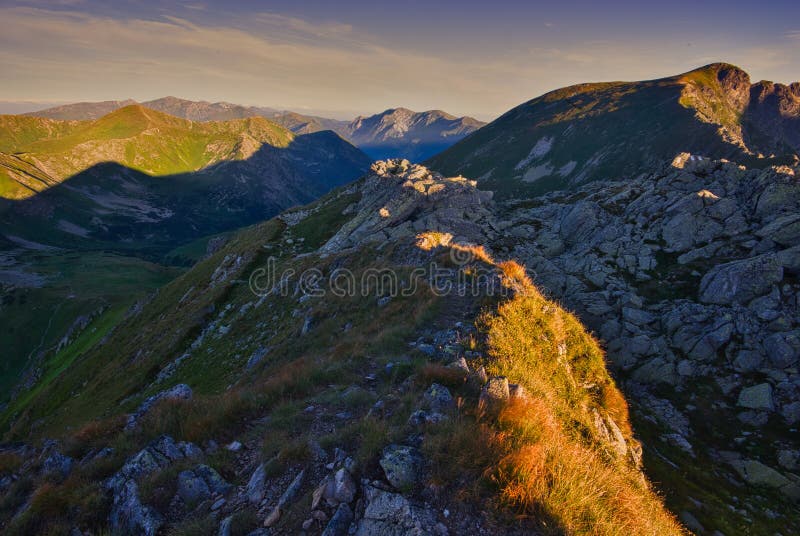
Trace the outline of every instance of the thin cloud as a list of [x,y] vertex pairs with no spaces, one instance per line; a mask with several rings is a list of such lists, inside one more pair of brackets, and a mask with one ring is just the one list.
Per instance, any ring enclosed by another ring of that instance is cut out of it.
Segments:
[[[319,109],[373,112],[400,105],[420,110],[438,108],[454,113],[490,117],[557,87],[580,82],[620,79],[634,80],[676,74],[701,65],[675,43],[650,43],[646,46],[622,41],[591,41],[528,48],[528,52],[502,54],[466,47],[455,54],[405,49],[385,38],[337,21],[311,21],[270,12],[243,17],[201,19],[186,10],[153,19],[101,17],[76,10],[61,11],[30,7],[0,8],[3,30],[0,34],[0,72],[7,73],[0,88],[0,100],[106,100],[131,96],[140,100],[171,94],[188,98],[292,108],[313,106]],[[781,48],[733,51],[723,43],[696,43],[705,55],[746,66],[757,65],[790,70],[797,62]],[[541,37],[541,43],[549,43],[551,38]]]

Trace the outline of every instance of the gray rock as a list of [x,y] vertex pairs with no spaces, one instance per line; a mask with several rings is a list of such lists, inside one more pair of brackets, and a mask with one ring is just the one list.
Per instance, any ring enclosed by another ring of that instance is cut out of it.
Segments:
[[266,348],[259,348],[254,352],[248,360],[246,364],[246,369],[251,370],[262,361],[265,356],[267,355],[269,350]]
[[230,536],[231,532],[231,527],[233,518],[232,516],[228,516],[221,521],[219,527],[218,532],[218,536]]
[[480,403],[491,409],[495,408],[507,402],[510,398],[510,394],[509,383],[506,377],[500,376],[490,378],[481,391]]
[[177,493],[187,505],[193,506],[199,502],[207,499],[211,497],[211,492],[204,480],[198,476],[191,470],[186,470],[178,474],[178,484]]
[[781,488],[791,483],[788,479],[779,472],[771,468],[756,460],[735,460],[730,463],[740,475],[748,484],[773,488]]
[[795,470],[800,468],[800,450],[793,450],[785,449],[779,451],[777,457],[779,465],[782,467],[789,470]]
[[347,503],[342,503],[337,507],[336,511],[322,533],[322,536],[345,536],[348,532],[350,525],[353,520],[353,513]]
[[741,350],[737,355],[733,362],[734,369],[739,372],[750,372],[758,369],[763,364],[763,357],[759,352],[752,350]]
[[783,405],[781,408],[781,414],[785,420],[789,425],[793,425],[800,422],[800,401],[795,401]]
[[427,356],[432,358],[436,354],[436,350],[434,346],[428,343],[417,344],[416,349],[418,350]]
[[774,411],[774,404],[772,390],[772,386],[768,383],[763,383],[758,385],[742,389],[739,395],[737,404],[738,406],[752,409]]
[[660,357],[657,357],[648,361],[633,372],[632,377],[637,382],[648,384],[664,383],[672,385],[677,383],[677,378],[674,364],[666,361]]
[[290,504],[296,500],[301,489],[305,473],[305,470],[301,470],[296,476],[281,496],[276,505],[264,521],[265,527],[270,527],[275,524],[279,520],[283,510]]
[[122,534],[136,534],[146,536],[155,536],[164,523],[164,517],[153,508],[143,504],[139,497],[136,481],[128,480],[115,490],[112,509],[109,518],[109,524],[113,533]]
[[256,504],[260,503],[264,496],[265,491],[264,487],[266,479],[266,467],[262,462],[252,474],[248,482],[246,490],[248,501],[252,504]]
[[382,457],[379,462],[386,476],[388,482],[397,489],[407,489],[414,486],[417,482],[419,478],[423,463],[422,458],[418,450],[413,447],[402,445],[389,445],[384,449]]
[[139,419],[145,414],[158,402],[165,400],[188,400],[192,398],[192,390],[187,384],[178,384],[168,389],[160,392],[146,399],[137,409],[133,414],[129,415],[126,425],[126,429],[133,429],[136,425]]
[[780,216],[756,232],[756,235],[766,238],[784,246],[792,246],[800,244],[800,215],[796,214],[788,214],[790,215]]
[[164,523],[163,517],[156,511],[150,507],[142,504],[138,495],[137,480],[165,468],[175,461],[183,459],[199,457],[203,452],[193,444],[184,442],[176,443],[170,436],[161,436],[135,455],[128,459],[121,469],[105,482],[105,487],[112,492],[113,501],[109,518],[110,527],[114,533],[126,533],[154,535]]
[[202,450],[190,443],[182,442],[176,443],[170,436],[161,436],[135,455],[128,459],[121,469],[106,481],[106,488],[113,490],[121,487],[127,480],[136,480],[165,468],[175,461],[188,458],[194,458],[202,456]]
[[312,496],[312,509],[317,509],[322,499],[330,506],[334,507],[342,503],[349,503],[353,501],[357,492],[356,485],[350,473],[346,468],[342,467],[336,473],[327,475],[315,490]]
[[436,523],[435,514],[426,508],[413,505],[402,495],[385,491],[371,486],[366,486],[364,492],[366,504],[363,517],[356,523],[355,536],[371,536],[375,535],[388,536],[445,536],[447,532],[442,525]]
[[62,480],[68,476],[72,469],[74,464],[73,458],[64,455],[57,451],[53,451],[44,461],[42,467],[42,472],[46,477]]
[[695,456],[694,450],[692,445],[685,437],[680,434],[676,433],[666,434],[659,436],[662,440],[670,444],[679,448],[688,454],[693,457]]
[[598,434],[611,448],[619,457],[624,457],[628,451],[627,444],[623,435],[618,426],[611,417],[607,415],[603,416],[596,409],[593,414],[594,427]]
[[357,492],[356,485],[349,471],[343,467],[338,470],[334,475],[333,480],[332,499],[338,503],[349,503],[353,501]]
[[684,510],[680,512],[679,517],[680,521],[691,531],[696,534],[701,534],[705,533],[705,529],[701,523],[689,512]]
[[785,271],[794,274],[800,274],[800,246],[789,248],[782,250],[777,253],[778,261],[783,267]]
[[796,366],[800,360],[800,330],[786,333],[776,333],[769,336],[764,339],[764,348],[769,361],[772,366],[778,368],[786,368]]
[[718,265],[710,270],[701,280],[699,297],[701,302],[721,305],[734,304],[745,304],[753,299],[769,292],[773,284],[779,283],[783,277],[783,269],[775,254],[765,254],[759,256]]
[[428,408],[435,412],[445,412],[451,410],[455,405],[454,400],[449,390],[440,384],[434,383],[430,387],[423,395],[423,401]]
[[183,471],[178,475],[178,494],[186,504],[193,505],[205,500],[209,499],[213,496],[222,495],[226,494],[232,487],[229,483],[224,480],[214,469],[206,465],[198,465],[194,469]]
[[448,367],[457,369],[462,371],[466,374],[470,374],[470,369],[464,357],[460,357],[460,358],[448,364]]
[[647,311],[640,309],[629,307],[623,307],[622,314],[623,312],[623,320],[638,326],[645,326],[655,321],[655,316]]
[[769,416],[767,412],[759,411],[746,411],[741,413],[737,416],[738,420],[747,425],[754,427],[760,427],[765,425],[768,421]]

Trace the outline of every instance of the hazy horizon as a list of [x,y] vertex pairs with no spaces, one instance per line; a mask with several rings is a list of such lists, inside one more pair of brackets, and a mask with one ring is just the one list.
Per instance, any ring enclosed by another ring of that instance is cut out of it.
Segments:
[[414,0],[402,9],[355,0],[339,3],[271,1],[199,2],[175,5],[157,1],[115,2],[113,6],[91,0],[7,1],[0,9],[2,20],[0,67],[6,78],[0,89],[0,112],[19,113],[72,102],[132,99],[145,101],[169,95],[192,100],[221,101],[283,109],[345,120],[401,106],[420,111],[435,109],[488,120],[525,101],[557,88],[581,82],[652,79],[677,74],[718,60],[738,64],[756,80],[790,83],[800,78],[800,6],[786,1],[772,1],[757,11],[716,1],[699,6],[684,2],[642,7],[632,2],[616,2],[602,6],[581,2],[536,5],[528,2],[499,1],[487,6],[478,2],[439,2],[434,7]]

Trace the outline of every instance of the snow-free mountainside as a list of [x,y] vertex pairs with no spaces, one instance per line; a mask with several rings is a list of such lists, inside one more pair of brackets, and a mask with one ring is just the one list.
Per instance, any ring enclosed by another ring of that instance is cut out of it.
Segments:
[[[141,103],[143,107],[194,121],[214,121],[260,117],[266,118],[297,134],[309,134],[326,130],[330,130],[357,146],[374,159],[389,158],[405,158],[417,161],[425,160],[459,141],[485,124],[470,117],[457,117],[440,110],[417,112],[403,108],[389,109],[371,116],[360,116],[350,121],[339,120],[263,107],[245,106],[224,102],[191,101],[174,97],[165,97]],[[131,100],[120,101],[88,102],[65,105],[25,114],[36,117],[67,120],[97,119],[117,109],[137,103]]]
[[[579,85],[547,93],[468,134],[458,119],[396,110],[354,122],[367,138],[387,140],[443,120],[463,139],[421,165],[397,158],[374,162],[333,132],[297,133],[264,118],[180,119],[142,106],[101,103],[132,118],[100,130],[109,115],[83,120],[4,116],[0,139],[15,181],[37,186],[2,212],[2,319],[14,366],[3,374],[9,394],[0,414],[0,527],[8,534],[402,534],[611,534],[789,535],[800,530],[800,84],[752,83],[745,71],[728,64],[716,64],[663,80]],[[134,225],[110,224],[119,212],[103,204],[135,197],[153,208],[136,207]],[[161,99],[182,114],[224,113],[224,103],[191,107],[188,101]],[[179,131],[204,151],[185,150],[165,137]],[[85,132],[111,133],[85,152]],[[76,160],[98,154],[85,172]],[[150,160],[155,148],[175,158]]]

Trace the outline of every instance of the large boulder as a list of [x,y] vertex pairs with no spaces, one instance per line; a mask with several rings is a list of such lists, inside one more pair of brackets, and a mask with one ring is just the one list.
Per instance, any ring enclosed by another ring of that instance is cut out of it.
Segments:
[[742,389],[739,396],[737,404],[742,407],[753,409],[774,411],[774,405],[772,387],[767,383],[763,383],[758,385]]
[[164,517],[153,508],[142,503],[139,497],[138,487],[135,481],[129,479],[114,493],[114,503],[109,518],[109,523],[113,533],[122,534],[136,534],[146,536],[155,536],[164,523]]
[[390,445],[384,449],[382,457],[379,462],[390,484],[397,489],[406,489],[415,485],[419,478],[423,461],[421,455],[418,450],[413,447],[402,445]]
[[366,505],[363,517],[359,520],[355,532],[356,536],[370,536],[374,535],[391,536],[414,536],[447,535],[447,530],[443,525],[436,522],[435,514],[426,508],[411,504],[404,496],[379,489],[368,485],[364,490]]
[[777,368],[786,368],[796,366],[800,360],[800,330],[789,332],[783,332],[770,335],[764,339],[763,345],[770,364]]
[[455,402],[449,390],[440,384],[435,383],[423,394],[423,402],[429,409],[435,412],[445,412],[455,407]]
[[193,505],[217,495],[223,495],[229,491],[232,487],[229,483],[224,480],[214,469],[206,465],[199,465],[193,469],[182,471],[178,476],[178,494],[187,505]]
[[507,402],[510,398],[510,391],[508,379],[502,376],[491,377],[481,391],[480,399],[480,403],[489,409],[496,408]]
[[355,482],[350,473],[346,468],[342,467],[336,473],[327,475],[313,493],[312,500],[312,508],[316,508],[323,499],[330,506],[336,506],[343,503],[348,503],[352,502],[357,491]]
[[336,510],[333,516],[322,533],[322,536],[344,536],[348,533],[353,517],[352,509],[345,503],[341,503]]
[[800,244],[800,214],[788,214],[777,218],[763,228],[756,232],[756,234],[779,244],[786,246],[792,246]]
[[719,265],[711,269],[701,280],[699,297],[701,302],[712,304],[726,305],[735,304],[746,304],[753,299],[769,292],[774,284],[779,283],[783,277],[783,269],[775,254],[771,253],[731,262]]

